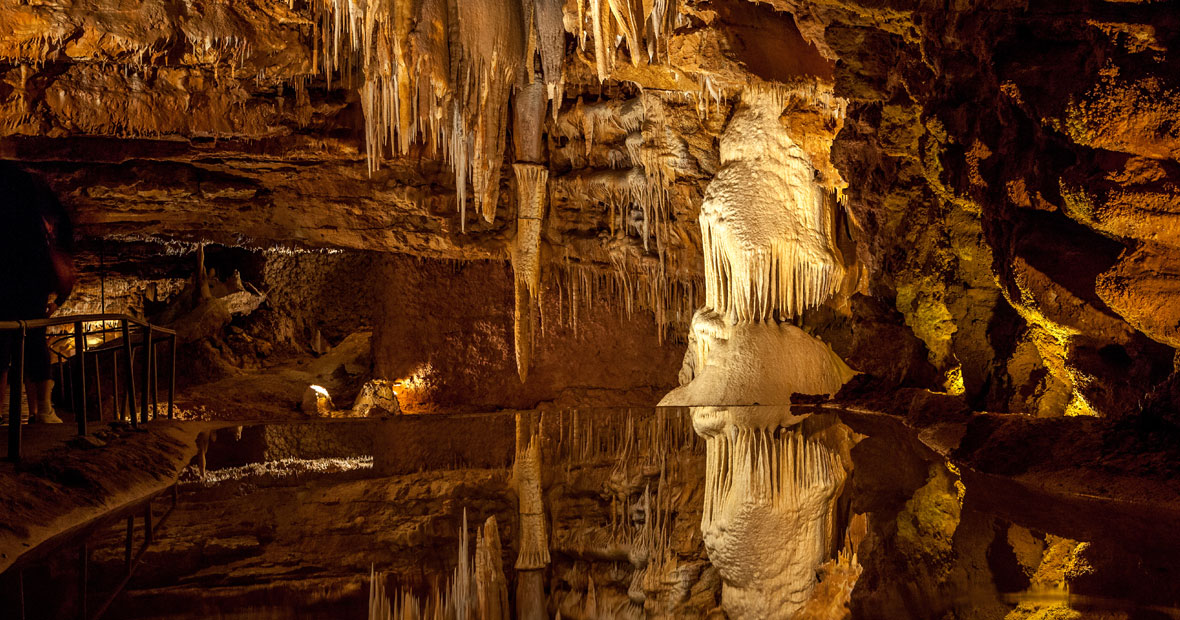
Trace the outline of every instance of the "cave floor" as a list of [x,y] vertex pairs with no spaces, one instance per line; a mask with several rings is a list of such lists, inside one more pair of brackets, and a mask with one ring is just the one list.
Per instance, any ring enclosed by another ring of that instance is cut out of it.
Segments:
[[347,411],[369,372],[369,364],[371,335],[367,332],[360,332],[349,337],[322,355],[291,355],[272,360],[262,367],[228,369],[218,378],[184,387],[177,393],[176,402],[180,418],[200,420],[283,420],[304,419],[308,417],[300,409],[302,398],[310,385],[319,385],[328,390],[340,415],[347,415]]
[[[199,433],[211,427],[208,423],[159,420],[135,430],[124,424],[92,424],[88,438],[78,438],[74,424],[26,426],[22,430],[22,462],[18,465],[6,460],[0,464],[0,571],[7,569],[20,555],[56,536],[80,526],[101,515],[165,490],[171,486],[196,453],[196,440]],[[7,426],[0,429],[0,440],[7,441]]]

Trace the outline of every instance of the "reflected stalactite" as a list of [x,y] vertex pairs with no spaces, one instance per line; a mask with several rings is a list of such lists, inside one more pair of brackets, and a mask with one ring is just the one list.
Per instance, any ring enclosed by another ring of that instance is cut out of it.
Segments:
[[468,620],[474,618],[485,620],[509,620],[510,612],[506,578],[501,563],[501,543],[495,516],[490,516],[478,530],[474,550],[469,547],[467,513],[464,509],[458,551],[458,564],[449,582],[441,587],[437,583],[422,597],[403,587],[390,595],[386,590],[384,575],[371,568],[369,584],[368,620]]
[[516,418],[516,453],[513,468],[513,484],[516,490],[520,522],[518,555],[515,565],[518,578],[516,600],[518,618],[529,620],[540,620],[546,617],[547,604],[544,589],[544,571],[550,560],[549,542],[541,484],[542,472],[542,449],[538,421],[534,415],[518,414]]

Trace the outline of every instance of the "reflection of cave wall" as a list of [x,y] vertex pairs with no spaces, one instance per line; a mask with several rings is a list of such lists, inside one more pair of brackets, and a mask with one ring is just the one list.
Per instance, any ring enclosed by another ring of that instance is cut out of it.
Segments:
[[522,385],[517,376],[512,345],[512,279],[506,263],[431,261],[400,257],[384,262],[368,282],[382,295],[375,324],[374,357],[376,374],[395,380],[421,376],[430,384],[424,396],[439,406],[469,405],[475,407],[530,407],[545,401],[591,406],[598,404],[654,404],[662,393],[675,384],[683,347],[681,343],[660,343],[650,313],[637,313],[631,318],[620,318],[620,308],[601,301],[578,316],[576,337],[570,325],[559,325],[556,291],[547,287],[542,293],[541,326],[527,383]]

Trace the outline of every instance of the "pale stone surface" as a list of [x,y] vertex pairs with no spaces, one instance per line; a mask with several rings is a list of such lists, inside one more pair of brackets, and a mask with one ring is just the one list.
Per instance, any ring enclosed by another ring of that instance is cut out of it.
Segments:
[[301,403],[301,409],[304,414],[314,416],[330,416],[335,409],[330,396],[326,389],[321,386],[315,385],[309,385],[305,391]]
[[402,413],[393,383],[387,380],[375,379],[367,382],[363,385],[360,392],[357,396],[352,409],[352,415],[360,417],[394,415]]

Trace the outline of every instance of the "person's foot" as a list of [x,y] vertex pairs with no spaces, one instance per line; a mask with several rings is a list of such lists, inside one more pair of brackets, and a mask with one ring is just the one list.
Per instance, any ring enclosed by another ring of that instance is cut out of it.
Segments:
[[65,422],[53,412],[50,412],[44,415],[37,415],[36,418],[37,423],[52,424],[60,424]]

